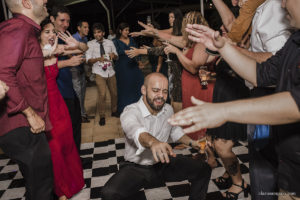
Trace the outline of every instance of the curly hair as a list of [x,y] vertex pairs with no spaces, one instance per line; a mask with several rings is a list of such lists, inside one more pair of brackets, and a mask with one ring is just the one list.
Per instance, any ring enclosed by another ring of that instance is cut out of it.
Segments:
[[200,12],[196,11],[193,11],[186,13],[182,21],[182,28],[181,30],[183,38],[187,43],[187,45],[186,46],[190,48],[193,44],[193,42],[188,39],[188,35],[189,35],[185,30],[187,24],[198,24],[202,25],[209,26],[206,20],[202,15]]

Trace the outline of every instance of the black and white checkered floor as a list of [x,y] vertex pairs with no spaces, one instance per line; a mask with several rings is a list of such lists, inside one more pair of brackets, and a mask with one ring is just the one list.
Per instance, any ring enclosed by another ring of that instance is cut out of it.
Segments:
[[[93,161],[84,166],[84,175],[86,186],[81,192],[72,198],[72,200],[77,200],[100,199],[100,192],[101,188],[107,181],[118,169],[118,163],[124,160],[124,138],[109,140],[104,142],[88,143],[82,144],[81,157],[91,157]],[[11,200],[24,199],[25,190],[24,185],[24,180],[16,164],[4,155],[0,155],[0,200]],[[181,182],[169,182],[164,185],[151,188],[144,189],[140,191],[134,196],[132,200],[159,200],[164,199],[183,200],[188,199],[188,195],[190,186],[186,180]],[[246,182],[250,184],[249,177],[248,150],[247,143],[239,142],[234,146],[233,150],[236,154],[240,162],[242,175]],[[208,188],[207,200],[217,200],[221,199],[221,192],[226,191],[219,187],[211,180]],[[213,170],[211,179],[217,178],[223,174],[224,170],[218,157],[218,167]],[[186,155],[191,155],[195,153],[195,151],[191,149],[186,149],[182,150],[175,150],[176,153]],[[241,193],[240,199],[247,199]]]

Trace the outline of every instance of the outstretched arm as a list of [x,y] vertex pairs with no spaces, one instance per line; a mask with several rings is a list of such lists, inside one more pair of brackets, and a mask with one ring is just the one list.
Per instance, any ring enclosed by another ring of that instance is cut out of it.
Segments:
[[162,40],[166,40],[170,42],[172,44],[178,47],[183,48],[186,46],[186,41],[183,40],[182,36],[175,36],[168,32],[163,30],[159,30],[154,28],[139,21],[137,23],[145,29],[140,32],[133,32],[129,34],[134,37],[136,36],[140,36],[140,35],[152,37],[157,37]]
[[170,156],[171,156],[175,157],[176,155],[173,151],[171,146],[167,143],[165,142],[161,142],[154,137],[148,133],[144,132],[145,133],[141,133],[139,137],[139,141],[143,147],[150,148],[152,152],[154,158],[156,162],[168,163],[170,162],[169,157]]
[[218,12],[221,17],[223,24],[228,31],[228,33],[231,29],[232,25],[235,20],[235,17],[231,11],[228,7],[223,1],[224,0],[212,0]]
[[237,49],[233,46],[227,42],[226,38],[220,36],[218,31],[215,31],[206,26],[195,24],[191,25],[189,24],[185,30],[190,33],[189,39],[193,41],[202,43],[208,48],[215,51],[219,51],[220,54],[236,73],[238,73],[241,77],[250,82],[255,86],[257,86],[256,73],[256,61],[253,59],[243,54]]
[[58,32],[58,37],[64,41],[66,43],[65,48],[66,49],[71,50],[78,49],[82,51],[83,52],[87,51],[88,49],[88,48],[87,44],[77,41],[67,30],[67,35],[66,33]]
[[275,125],[291,123],[300,121],[300,113],[297,105],[290,92],[283,92],[259,98],[255,98],[251,99],[234,101],[222,103],[207,103],[196,99],[192,96],[192,101],[195,105],[194,107],[190,107],[179,112],[172,116],[168,121],[173,125],[180,126],[193,125],[188,128],[184,129],[185,133],[193,132],[205,128],[214,128],[220,126],[226,122],[232,122],[248,124],[266,124]]
[[151,149],[155,161],[164,163],[165,162],[169,163],[169,156],[176,156],[172,149],[172,148],[168,143],[160,141],[150,134],[146,128],[145,128],[144,124],[140,122],[139,115],[140,117],[140,112],[138,109],[131,107],[126,107],[120,117],[121,125],[127,138],[133,142],[134,142],[138,149],[137,150],[136,154],[138,155],[142,153],[146,148]]
[[133,47],[131,47],[130,50],[125,50],[125,54],[130,58],[133,58],[140,55],[147,55],[147,49],[141,48],[140,49]]

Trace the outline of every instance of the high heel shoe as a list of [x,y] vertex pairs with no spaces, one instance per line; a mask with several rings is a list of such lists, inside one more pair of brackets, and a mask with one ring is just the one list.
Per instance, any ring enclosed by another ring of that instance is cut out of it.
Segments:
[[[227,178],[223,177],[224,175],[219,177],[218,178],[213,180],[213,181],[218,187],[218,188],[222,190],[230,188],[232,184],[232,180],[230,176],[229,177],[229,174]],[[228,174],[227,171],[226,173]]]
[[233,184],[231,184],[241,188],[242,189],[239,193],[235,193],[227,191],[225,192],[226,196],[222,199],[227,200],[237,200],[240,193],[244,192],[244,197],[247,198],[249,193],[250,193],[250,187],[248,184],[245,188],[244,183],[244,179],[242,179],[242,183],[241,185]]

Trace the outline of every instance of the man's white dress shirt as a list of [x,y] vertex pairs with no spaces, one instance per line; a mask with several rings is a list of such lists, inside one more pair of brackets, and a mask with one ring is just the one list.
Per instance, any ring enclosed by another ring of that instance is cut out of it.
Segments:
[[168,142],[170,138],[174,142],[179,140],[184,134],[182,128],[178,126],[171,126],[167,121],[173,114],[173,108],[169,104],[165,104],[161,111],[155,116],[151,114],[143,101],[143,97],[136,103],[126,106],[120,118],[122,127],[124,131],[125,135],[125,153],[124,157],[126,161],[133,162],[142,165],[152,165],[156,163],[153,157],[151,150],[143,147],[140,143],[138,139],[141,133],[147,132],[157,139],[162,142]]
[[289,22],[286,18],[286,10],[281,7],[281,0],[267,0],[261,5],[257,8],[256,13],[252,21],[251,45],[250,50],[254,52],[272,52],[274,56],[274,54],[283,47],[285,43],[291,34],[289,30],[290,27]]

